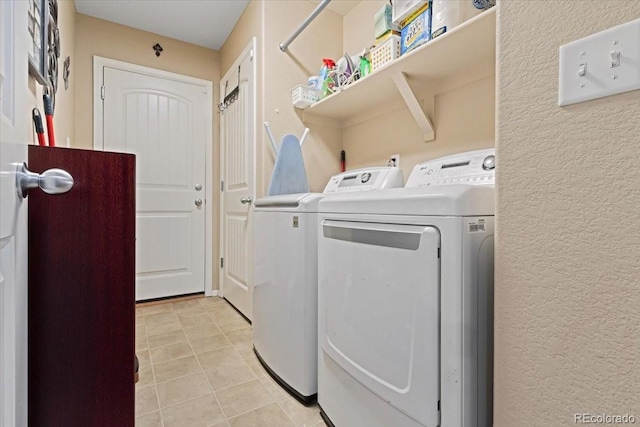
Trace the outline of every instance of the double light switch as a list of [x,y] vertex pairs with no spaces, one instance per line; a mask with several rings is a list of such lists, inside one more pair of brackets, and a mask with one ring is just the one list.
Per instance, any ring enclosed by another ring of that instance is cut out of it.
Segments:
[[640,89],[640,19],[601,32],[567,44],[560,47],[559,105],[563,106],[630,91]]

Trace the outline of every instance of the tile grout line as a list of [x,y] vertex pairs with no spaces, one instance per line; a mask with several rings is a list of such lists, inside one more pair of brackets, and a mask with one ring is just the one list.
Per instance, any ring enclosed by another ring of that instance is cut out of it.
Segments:
[[284,398],[277,401],[276,402],[276,403],[278,406],[283,412],[291,422],[294,425],[292,426],[296,426],[296,425],[295,421],[294,421],[286,410],[279,402],[285,400]]
[[[268,390],[265,389],[272,401],[265,404],[241,413],[237,414],[232,417],[228,417],[218,399],[216,393],[230,388],[249,383],[250,382],[257,381],[264,387],[257,374],[248,364],[245,358],[239,353],[227,335],[229,333],[246,328],[244,327],[239,328],[228,331],[223,331],[223,334],[227,340],[231,343],[231,347],[237,352],[240,357],[240,359],[255,376],[253,379],[219,389],[213,392],[214,396],[222,411],[228,426],[230,426],[230,420],[272,404],[277,403],[275,399]],[[207,312],[216,326],[222,331],[222,330],[213,317]],[[251,328],[251,324],[247,323],[248,327]],[[209,384],[213,391],[213,388],[209,382]],[[209,378],[205,376],[208,382]]]
[[[251,412],[256,411],[270,405],[275,404],[273,403],[277,404],[277,403],[274,399],[274,401],[266,403],[266,404],[258,406],[258,407],[252,409],[233,416],[231,419],[234,419],[243,415],[247,414]],[[230,419],[227,419],[228,422]]]
[[[180,402],[162,409],[159,399],[158,385],[171,380],[169,380],[158,383],[156,379],[155,371],[155,367],[156,363],[153,363],[153,360],[151,356],[151,347],[149,350],[154,379],[154,384],[156,388],[156,392],[158,401],[158,405],[162,426],[164,427],[164,416],[163,409],[165,409],[176,406],[183,403],[202,397],[202,396],[197,397],[193,399],[190,399],[184,402]],[[185,329],[173,305],[175,303],[168,303],[166,304],[172,308],[170,310],[155,314],[168,313],[173,313],[177,321],[181,328],[174,331],[164,332],[167,333],[181,331],[187,340],[187,343],[191,349],[195,358],[195,353],[192,348],[187,336],[186,337]],[[183,343],[181,342],[169,344],[162,346],[154,347],[154,349],[165,347],[176,344]],[[177,358],[162,362],[158,362],[158,364],[180,359],[181,358]],[[186,375],[178,378],[183,378],[189,375]]]
[[[257,380],[267,391],[267,394],[271,397],[272,401],[263,405],[257,407],[239,414],[238,414],[231,418],[234,419],[248,413],[252,412],[270,405],[275,404],[282,411],[293,426],[297,425],[282,405],[280,405],[279,400],[268,391],[263,383],[260,379],[263,377],[268,376],[268,374],[260,376],[249,366],[249,369],[257,376],[254,379],[241,383],[221,389],[219,391]],[[225,333],[225,337],[228,339],[227,334],[228,333],[234,332],[245,328],[240,328],[229,331]],[[241,356],[243,361],[248,365],[246,361],[248,359]],[[283,397],[280,401],[285,399]],[[248,327],[251,327],[250,323]]]
[[[146,329],[146,322],[144,318],[145,317],[144,310],[141,310],[142,316],[145,332],[145,338],[147,342],[147,350],[146,350],[149,354],[149,365],[150,365],[153,384],[149,385],[149,387],[152,386],[155,388],[156,402],[158,406],[158,410],[157,410],[160,415],[161,423],[161,427],[164,427],[164,423],[162,419],[162,414],[160,411],[160,406],[158,393],[157,388],[157,384],[155,380],[155,373],[153,367],[153,363],[151,357],[151,350],[150,352],[148,337]],[[135,418],[142,416],[148,415],[156,411],[152,411],[144,414],[135,414]]]
[[[158,411],[160,415],[160,419],[161,427],[164,427],[164,417],[162,411],[161,405],[160,404],[159,395],[156,378],[156,371],[151,354],[151,350],[149,350],[149,356],[152,369],[152,371],[153,379],[156,390],[156,395],[158,403]],[[171,308],[173,311],[173,307],[171,304]]]
[[[211,384],[199,359],[196,354],[196,360],[203,374],[208,385],[217,404],[222,414],[227,425],[229,426],[228,418],[222,407],[218,398]],[[207,315],[212,321],[217,328],[222,331],[219,327],[215,320],[206,310],[199,301],[200,307],[204,309]],[[189,345],[192,347],[191,344],[189,341]],[[227,340],[226,335],[223,334]],[[192,350],[195,354],[193,347]],[[190,339],[187,337],[188,341]]]
[[[201,303],[204,299],[198,300],[198,304],[193,307],[198,307],[205,312],[185,317],[191,317],[203,314],[211,320],[220,333],[211,336],[214,336],[223,335],[230,345],[227,345],[207,351],[215,351],[224,348],[233,348],[240,358],[255,377],[250,380],[246,381],[214,391],[205,370],[200,362],[198,355],[195,351],[191,342],[193,338],[189,338],[186,333],[186,329],[172,303],[167,304],[171,304],[169,310],[164,310],[158,313],[153,313],[150,315],[157,314],[173,313],[175,316],[180,326],[178,330],[182,332],[191,351],[196,360],[200,369],[200,373],[203,374],[211,392],[222,413],[225,423],[230,427],[229,418],[224,411],[216,394],[216,392],[257,380],[264,388],[264,384],[260,380],[262,377],[251,368],[247,361],[251,356],[245,358],[235,347],[234,343],[229,339],[228,334],[247,328],[252,327],[248,323],[244,326],[224,331],[215,319],[215,312],[206,309],[209,308]],[[145,336],[146,338],[153,378],[153,384],[156,390],[156,395],[161,421],[164,427],[164,417],[163,410],[200,398],[207,395],[200,396],[163,408],[160,407],[158,391],[158,385],[166,382],[195,374],[193,373],[178,377],[158,383],[156,380],[155,369],[155,364],[151,355],[151,349],[149,341],[149,337],[146,333],[146,321],[145,323]],[[275,403],[281,408],[287,417],[293,422],[290,417],[279,404],[275,397],[271,395],[268,390],[266,390],[272,401],[266,404],[242,413],[232,416],[235,418],[268,405]],[[154,350],[160,348],[176,344],[183,343],[181,342],[168,344],[162,346],[154,347]],[[156,363],[164,363],[180,359],[181,358],[178,358]],[[189,328],[206,325],[206,322],[201,325],[194,325]],[[158,335],[175,331],[169,331],[153,335]],[[145,315],[143,310],[142,314],[143,320]],[[225,304],[223,302],[215,304]],[[209,338],[209,336],[200,338]],[[139,414],[141,416],[148,414]],[[187,312],[190,310],[183,310]]]
[[[188,345],[200,368],[201,372],[207,381],[207,385],[208,385],[212,393],[211,387],[206,377],[195,352],[188,337],[187,337],[184,326],[181,320],[178,316],[172,302],[171,304],[171,308],[176,316],[177,321],[180,325],[180,329],[185,337],[187,341],[187,345]],[[159,402],[159,408],[161,419],[162,425],[164,426],[164,413],[163,409],[165,410],[169,408],[177,406],[202,397],[207,395],[202,395],[204,396],[200,396],[181,402],[179,402],[173,405],[162,408]],[[190,374],[179,378],[183,378],[194,374]],[[161,384],[172,380],[168,380],[160,383]],[[202,307],[199,302],[198,301],[198,306]],[[170,360],[164,361],[169,363]],[[154,383],[155,381],[155,373],[154,375]],[[158,383],[156,381],[156,389]],[[159,363],[164,363],[163,361]],[[176,360],[178,359],[171,359]],[[159,401],[159,395],[158,398]],[[173,344],[168,344],[171,345]],[[157,347],[160,348],[162,347]],[[185,356],[188,357],[190,356]],[[215,394],[214,397],[215,399]]]
[[[153,361],[153,358],[151,354],[151,349],[149,349],[149,358],[152,371],[154,385],[156,392],[156,398],[158,405],[158,411],[160,415],[160,419],[162,427],[164,427],[164,419],[160,402],[159,398],[159,394],[157,384],[155,372],[155,365]],[[172,305],[170,305],[171,309],[171,312],[175,314],[175,312]],[[145,322],[145,329],[146,327],[146,320]],[[144,315],[144,310],[143,312],[143,317]],[[161,313],[156,313],[159,314]]]

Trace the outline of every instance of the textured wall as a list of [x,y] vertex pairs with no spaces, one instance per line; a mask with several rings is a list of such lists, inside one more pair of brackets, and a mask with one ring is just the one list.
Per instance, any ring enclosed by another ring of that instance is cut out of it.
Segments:
[[495,307],[495,425],[499,427],[574,425],[574,412],[619,414],[632,413],[640,423],[640,218],[640,170],[638,166],[640,135],[640,91],[562,108],[557,106],[559,45],[640,17],[640,3],[636,0],[579,1],[558,0],[543,8],[540,1],[502,1],[499,5],[499,30],[497,122],[498,174]]

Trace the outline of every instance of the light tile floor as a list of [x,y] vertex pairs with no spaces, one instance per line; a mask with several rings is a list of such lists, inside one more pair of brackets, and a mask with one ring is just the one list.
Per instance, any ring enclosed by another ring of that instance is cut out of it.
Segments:
[[136,353],[140,362],[140,379],[136,386],[136,427],[308,427],[324,426],[316,404],[308,408],[289,396],[263,369],[252,350],[252,328],[224,299],[213,297],[136,308]]

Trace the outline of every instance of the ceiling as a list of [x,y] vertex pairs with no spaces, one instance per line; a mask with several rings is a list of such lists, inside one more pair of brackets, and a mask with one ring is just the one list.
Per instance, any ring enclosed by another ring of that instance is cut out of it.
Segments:
[[77,12],[87,15],[183,41],[217,50],[221,48],[248,3],[248,0],[75,0]]
[[[361,2],[361,0],[332,0],[327,7],[327,9],[331,10],[341,15],[345,15],[353,9],[357,4]],[[315,3],[320,3],[320,0],[309,0]]]
[[[75,0],[76,10],[80,13],[135,28],[183,41],[217,50],[221,48],[250,0]],[[331,0],[327,8],[339,14],[344,15],[350,11],[361,0]],[[309,0],[318,4],[321,0]]]

